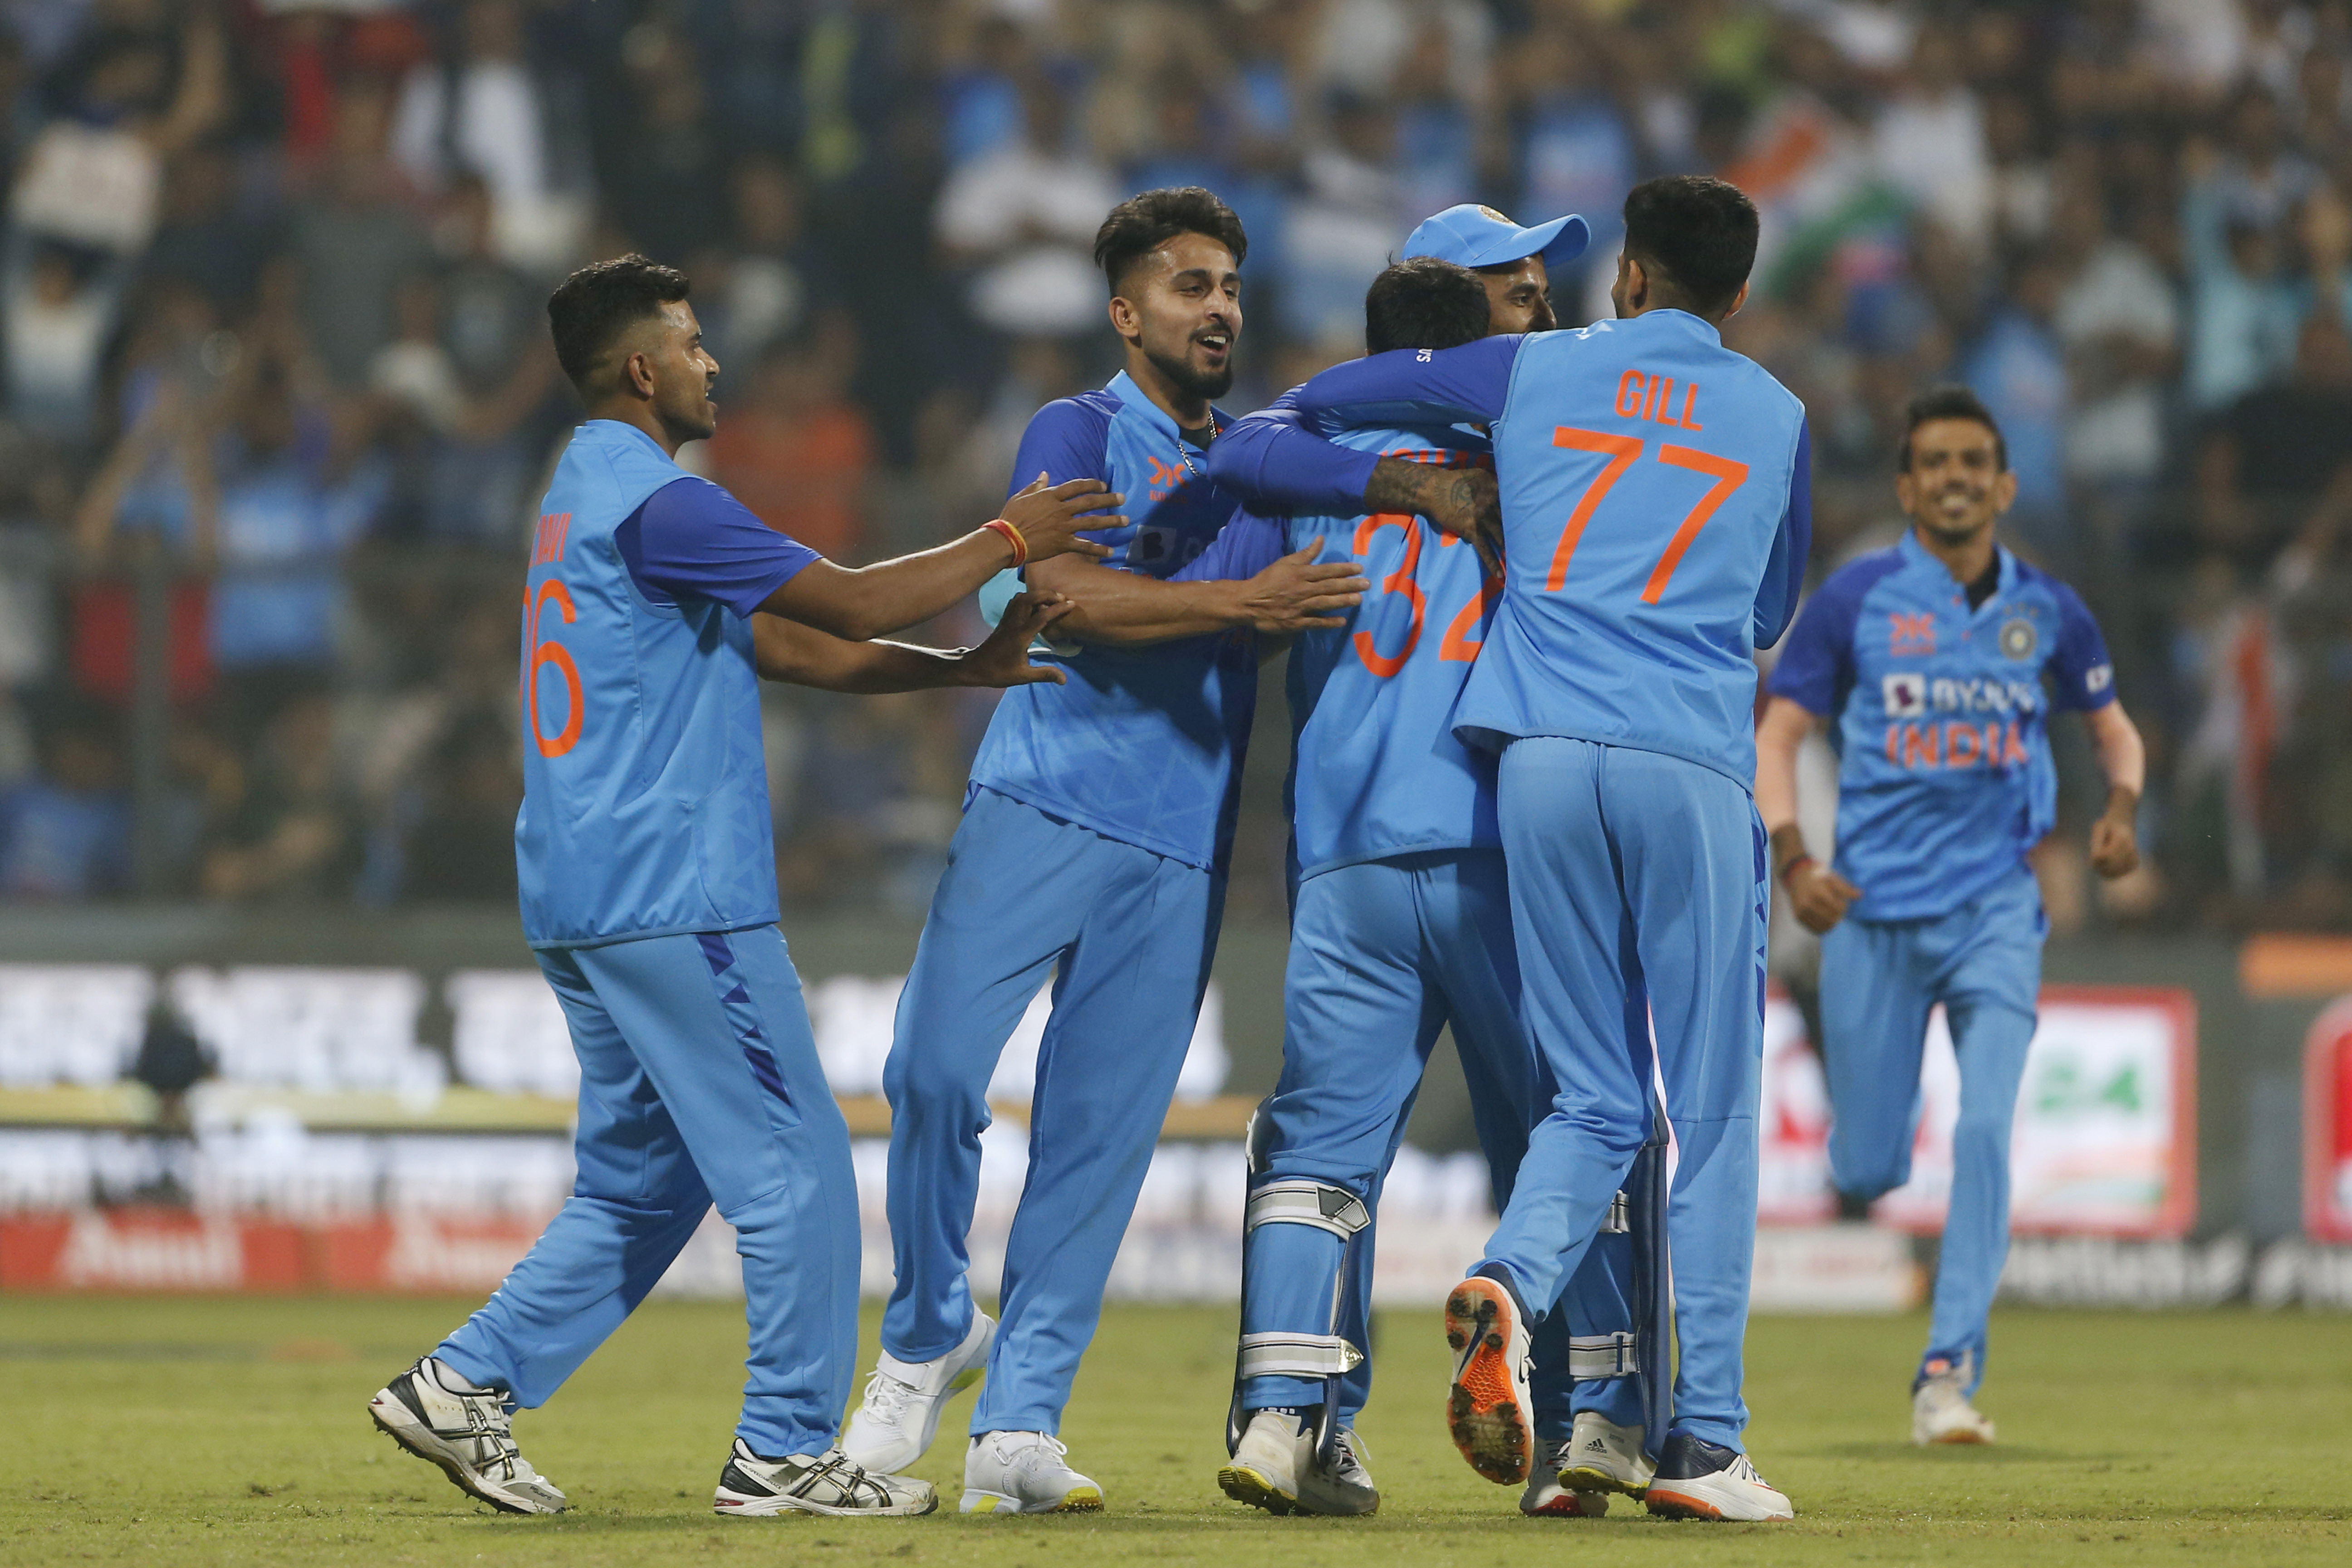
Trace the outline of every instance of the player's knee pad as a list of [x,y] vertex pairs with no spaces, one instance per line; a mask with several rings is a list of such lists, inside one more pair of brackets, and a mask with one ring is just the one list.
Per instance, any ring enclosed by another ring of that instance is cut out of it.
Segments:
[[1337,1331],[1345,1304],[1356,1239],[1370,1225],[1372,1214],[1365,1200],[1349,1188],[1307,1177],[1279,1177],[1261,1184],[1250,1194],[1244,1218],[1244,1257],[1254,1237],[1264,1226],[1277,1225],[1303,1226],[1337,1237],[1342,1245],[1325,1331],[1289,1331],[1243,1334],[1236,1376],[1244,1382],[1261,1375],[1318,1379],[1340,1376],[1363,1362],[1362,1352]]
[[1267,1226],[1299,1226],[1338,1237],[1340,1247],[1322,1331],[1303,1329],[1245,1332],[1240,1336],[1226,1433],[1229,1453],[1237,1447],[1244,1424],[1243,1393],[1253,1378],[1281,1377],[1320,1383],[1325,1392],[1318,1451],[1326,1451],[1338,1430],[1336,1414],[1342,1377],[1364,1362],[1364,1352],[1340,1333],[1360,1239],[1371,1223],[1371,1210],[1364,1199],[1349,1188],[1307,1177],[1277,1177],[1255,1183],[1245,1205],[1243,1289],[1245,1304],[1250,1299],[1254,1238]]

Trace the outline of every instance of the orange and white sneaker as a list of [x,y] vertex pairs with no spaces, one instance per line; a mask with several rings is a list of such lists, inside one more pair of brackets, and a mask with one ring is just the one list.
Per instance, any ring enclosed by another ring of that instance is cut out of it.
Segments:
[[1447,1343],[1457,1353],[1446,1409],[1453,1442],[1475,1470],[1496,1484],[1516,1485],[1527,1480],[1536,1447],[1528,1380],[1530,1340],[1525,1316],[1513,1290],[1500,1279],[1480,1275],[1465,1279],[1450,1293],[1444,1305]]
[[1669,1436],[1643,1500],[1650,1512],[1667,1517],[1724,1521],[1762,1521],[1792,1520],[1796,1513],[1789,1499],[1765,1482],[1744,1453],[1679,1432]]

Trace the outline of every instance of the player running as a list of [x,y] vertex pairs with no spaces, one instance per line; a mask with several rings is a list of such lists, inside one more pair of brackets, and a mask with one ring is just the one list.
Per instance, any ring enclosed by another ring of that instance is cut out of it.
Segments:
[[781,932],[755,675],[847,692],[1061,682],[1064,671],[1028,664],[1024,645],[1069,607],[1045,597],[1024,601],[979,649],[954,653],[867,640],[943,613],[1010,561],[1100,552],[1077,530],[1118,525],[1120,497],[1089,478],[1024,490],[988,525],[939,549],[861,569],[842,569],[765,525],[724,491],[677,466],[677,447],[714,434],[716,376],[681,274],[633,255],[575,271],[548,302],[555,350],[590,415],[569,441],[542,506],[527,578],[523,663],[525,797],[515,832],[524,930],[568,1019],[582,1069],[573,1194],[488,1305],[370,1403],[375,1425],[472,1495],[507,1512],[557,1513],[567,1499],[518,1452],[509,1414],[543,1404],[651,1290],[714,1203],[739,1234],[751,1339],[746,1400],[714,1503],[720,1515],[924,1513],[938,1501],[929,1483],[861,1468],[834,1445],[855,1366],[860,1233],[847,1129],[822,1073],[798,980]]
[[[1218,1475],[1226,1493],[1275,1512],[1369,1513],[1379,1500],[1351,1426],[1369,1393],[1369,1300],[1377,1200],[1439,1029],[1452,1023],[1500,1205],[1507,1198],[1537,1108],[1549,1102],[1521,1025],[1506,881],[1495,824],[1492,757],[1455,742],[1448,724],[1501,587],[1466,547],[1409,515],[1282,520],[1242,513],[1191,571],[1239,572],[1309,542],[1341,560],[1362,554],[1383,592],[1341,631],[1304,633],[1292,653],[1294,914],[1283,1078],[1255,1127],[1232,1460]],[[1578,1272],[1564,1311],[1548,1321],[1533,1376],[1541,1445],[1519,1506],[1535,1516],[1605,1513],[1607,1489],[1636,1491],[1648,1478],[1624,1279],[1632,1238],[1619,1233]],[[1385,271],[1367,294],[1368,348],[1448,348],[1497,331],[1549,329],[1545,261],[1580,255],[1590,232],[1576,216],[1523,230],[1488,209],[1463,206],[1424,223],[1406,243],[1417,257]],[[1254,475],[1252,500],[1280,503],[1282,405],[1241,421],[1212,457],[1212,473]],[[1349,448],[1462,466],[1486,461],[1482,431],[1428,426],[1349,431],[1338,438]],[[1583,1492],[1560,1487],[1574,1430],[1582,1436]]]
[[[1834,1183],[1853,1207],[1908,1180],[1926,1028],[1932,1005],[1945,1005],[1962,1081],[1952,1181],[1927,1346],[1913,1384],[1913,1439],[1918,1443],[1991,1443],[1995,1427],[1970,1403],[1985,1372],[1989,1311],[2007,1254],[2011,1125],[2036,1013],[2045,918],[2027,854],[2054,826],[2055,780],[2047,730],[2052,709],[2081,712],[2109,782],[2108,800],[2090,836],[2090,862],[2103,877],[2122,877],[2138,864],[2133,826],[2146,767],[2141,737],[2118,701],[2102,635],[2074,591],[1996,543],[1995,526],[2018,489],[1997,425],[1971,391],[1953,385],[1921,395],[1909,405],[1895,493],[1913,527],[1895,547],[1865,555],[1832,575],[1808,603],[1772,675],[1758,737],[1756,798],[1771,837],[1774,869],[1805,926],[1822,934],[1822,1041],[1834,1119],[1829,1149]],[[1806,731],[1828,724],[1842,758],[1834,870],[1808,855],[1796,816],[1796,752]]]
[[[1765,837],[1752,803],[1754,650],[1777,639],[1793,611],[1810,541],[1809,444],[1802,405],[1758,365],[1721,345],[1719,324],[1743,302],[1758,236],[1754,205],[1725,182],[1679,174],[1647,181],[1628,195],[1612,322],[1439,352],[1384,354],[1327,371],[1302,388],[1297,405],[1308,420],[1382,423],[1403,406],[1431,417],[1492,421],[1507,567],[1500,607],[1454,721],[1462,738],[1498,752],[1498,809],[1528,1026],[1559,1090],[1530,1148],[1486,1259],[1447,1299],[1448,1339],[1459,1353],[1448,1412],[1457,1445],[1482,1473],[1507,1474],[1534,1452],[1528,1375],[1530,1310],[1547,1310],[1591,1246],[1651,1128],[1654,1055],[1632,1012],[1647,988],[1655,1062],[1679,1150],[1668,1215],[1679,1360],[1671,1425],[1645,1501],[1653,1512],[1756,1521],[1793,1515],[1742,1453],[1741,1354],[1754,1240],[1766,882]],[[1331,447],[1330,486],[1348,505],[1418,511],[1454,531],[1479,487],[1466,477]]]
[[[965,809],[900,1002],[884,1084],[893,1112],[887,1197],[897,1277],[881,1327],[882,1353],[843,1443],[868,1468],[902,1470],[929,1446],[948,1397],[986,1373],[967,1449],[963,1511],[1030,1513],[1099,1510],[1101,1488],[1069,1465],[1056,1434],[1078,1361],[1098,1321],[1103,1289],[1152,1155],[1194,1026],[1218,930],[1243,750],[1255,708],[1257,631],[1326,626],[1368,586],[1352,563],[1314,565],[1304,551],[1243,582],[1164,582],[1202,552],[1234,510],[1206,473],[1206,448],[1227,420],[1211,403],[1231,386],[1245,236],[1230,208],[1205,189],[1148,191],[1112,210],[1096,240],[1127,365],[1103,390],[1046,405],[1024,435],[1015,474],[1103,479],[1136,500],[1122,525],[1097,535],[1111,551],[1104,566],[1055,561],[1029,582],[1077,601],[1054,628],[1066,685],[1026,687],[999,705],[974,763]],[[1027,1178],[1006,1247],[1000,1327],[974,1305],[966,1277],[989,1080],[1013,1026],[1050,973],[1054,1005],[1038,1058]]]

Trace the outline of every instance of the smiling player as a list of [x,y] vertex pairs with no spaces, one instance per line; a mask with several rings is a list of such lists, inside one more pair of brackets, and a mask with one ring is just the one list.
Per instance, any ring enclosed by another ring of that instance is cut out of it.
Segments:
[[[897,1015],[884,1085],[893,1110],[887,1197],[897,1276],[881,1329],[882,1354],[844,1443],[869,1468],[903,1469],[929,1446],[947,1399],[986,1372],[965,1460],[964,1511],[1048,1512],[1099,1510],[1101,1488],[1070,1466],[1055,1434],[1111,1266],[1152,1156],[1196,1021],[1219,927],[1239,771],[1257,689],[1255,629],[1273,634],[1327,625],[1367,586],[1352,563],[1317,564],[1302,551],[1241,582],[1165,582],[1208,546],[1234,510],[1205,471],[1242,323],[1240,266],[1247,243],[1234,212],[1205,189],[1147,191],[1110,212],[1096,242],[1127,367],[1100,391],[1048,405],[1031,421],[1014,477],[1087,478],[1123,486],[1132,522],[1101,533],[1108,562],[1074,574],[1058,561],[1028,570],[1030,584],[1076,601],[1054,630],[1066,685],[1032,688],[1000,703],[976,759],[960,826]],[[1038,1059],[1026,1182],[1006,1247],[1000,1326],[976,1308],[966,1278],[989,1080],[1014,1026],[1050,973],[1054,1003]]]
[[[2118,701],[2101,632],[2072,589],[1998,545],[1994,528],[2018,490],[1991,415],[1969,389],[1949,385],[1910,404],[1895,492],[1913,526],[1895,547],[1862,557],[1829,578],[1807,605],[1773,674],[1758,738],[1757,803],[1771,836],[1775,869],[1801,921],[1823,936],[1821,977],[1822,1047],[1834,1119],[1829,1149],[1835,1185],[1853,1206],[1902,1185],[1909,1176],[1925,1034],[1931,1006],[1945,1005],[1962,1080],[1953,1173],[1928,1343],[1914,1382],[1913,1438],[1919,1443],[1990,1443],[1995,1428],[1970,1403],[1985,1372],[1988,1314],[2008,1250],[2009,1140],[2026,1053],[2034,1031],[2045,916],[2026,853],[2054,826],[2055,779],[2046,727],[2052,709],[2082,712],[2111,785],[2105,812],[2091,829],[2090,861],[2103,877],[2122,877],[2138,863],[2133,826],[2145,769],[2142,740]],[[1842,759],[1834,870],[1809,855],[1796,816],[1796,754],[1804,734],[1828,725]]]
[[573,1194],[488,1303],[370,1403],[377,1427],[503,1512],[557,1513],[568,1500],[518,1451],[509,1412],[543,1404],[657,1283],[714,1202],[739,1235],[751,1348],[743,1409],[713,1503],[722,1516],[922,1514],[937,1505],[930,1484],[859,1467],[834,1444],[856,1363],[859,1234],[848,1131],[822,1072],[797,975],[781,933],[756,675],[849,692],[1059,681],[1022,657],[1027,637],[1067,609],[1031,601],[978,651],[951,654],[866,639],[931,618],[970,594],[1007,561],[1100,550],[1077,536],[1120,500],[1092,479],[1024,490],[996,521],[936,550],[858,569],[840,568],[761,522],[722,489],[679,468],[677,449],[715,432],[717,362],[705,351],[684,275],[634,255],[581,268],[556,289],[548,307],[555,350],[590,416],[570,438],[543,503],[526,582],[522,664],[524,796],[515,832],[523,930],[566,1016],[582,1068]]

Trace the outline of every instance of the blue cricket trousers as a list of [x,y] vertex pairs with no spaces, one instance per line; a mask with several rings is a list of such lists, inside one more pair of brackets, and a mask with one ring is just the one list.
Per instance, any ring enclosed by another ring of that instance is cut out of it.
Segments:
[[1940,917],[1906,921],[1844,921],[1823,938],[1820,978],[1823,1053],[1833,1116],[1830,1152],[1833,1179],[1840,1191],[1868,1200],[1906,1184],[1920,1113],[1919,1083],[1928,1016],[1934,1004],[1944,1005],[1960,1072],[1961,1100],[1953,1138],[1954,1170],[1922,1377],[1932,1362],[1973,1360],[1969,1392],[1980,1384],[1987,1359],[1989,1311],[2005,1263],[2009,1237],[2010,1142],[2022,1070],[2035,1026],[2046,919],[2032,870],[2021,864],[1986,892]]
[[971,1430],[1056,1431],[1080,1358],[1098,1322],[1103,1291],[1154,1152],[1197,1019],[1222,910],[1221,877],[1056,819],[1009,796],[979,789],[954,838],[898,1008],[884,1086],[893,1111],[887,1199],[897,1279],[881,1327],[883,1347],[904,1361],[930,1361],[953,1350],[972,1323],[967,1240],[976,1200],[988,1084],[1010,1034],[1050,971],[1056,973],[1033,1096],[1027,1179],[1007,1243],[998,1333]]
[[1667,1212],[1679,1355],[1672,1430],[1738,1448],[1746,1422],[1741,1363],[1756,1226],[1766,897],[1765,838],[1748,791],[1722,773],[1663,752],[1539,736],[1511,742],[1501,757],[1498,802],[1528,1027],[1558,1089],[1549,1114],[1534,1130],[1515,1192],[1488,1248],[1487,1261],[1505,1265],[1529,1305],[1549,1301],[1582,1261],[1649,1131],[1654,1091],[1652,1043],[1627,1027],[1629,1001],[1646,989],[1655,1041],[1654,1063],[1679,1150]]
[[856,1369],[860,1244],[856,1195],[847,1129],[820,1067],[800,984],[780,931],[768,927],[721,933],[681,934],[539,952],[540,963],[564,1009],[582,1067],[574,1193],[496,1294],[434,1353],[475,1384],[507,1387],[519,1405],[538,1406],[604,1341],[661,1278],[713,1203],[738,1233],[751,1339],[740,1436],[760,1455],[774,1458],[824,1451],[834,1443]]
[[[1521,1026],[1507,877],[1497,849],[1418,852],[1333,868],[1304,880],[1297,890],[1286,976],[1284,1068],[1268,1106],[1267,1177],[1307,1177],[1349,1188],[1373,1206],[1401,1141],[1440,1028],[1451,1024],[1498,1209],[1508,1202],[1528,1142],[1528,1128],[1549,1100],[1548,1084]],[[1630,1378],[1570,1383],[1569,1335],[1630,1330],[1631,1237],[1606,1236],[1574,1277],[1562,1307],[1537,1326],[1533,1391],[1539,1436],[1567,1436],[1576,1409],[1595,1408],[1621,1425],[1642,1422],[1638,1385]],[[1344,1247],[1339,1237],[1309,1226],[1272,1223],[1251,1232],[1242,1331],[1328,1332]],[[1337,1332],[1367,1350],[1377,1219],[1360,1240]],[[1242,1398],[1248,1409],[1321,1404],[1321,1382],[1272,1376],[1252,1379]],[[1373,1370],[1369,1358],[1341,1380],[1341,1417],[1350,1421],[1368,1400]]]

